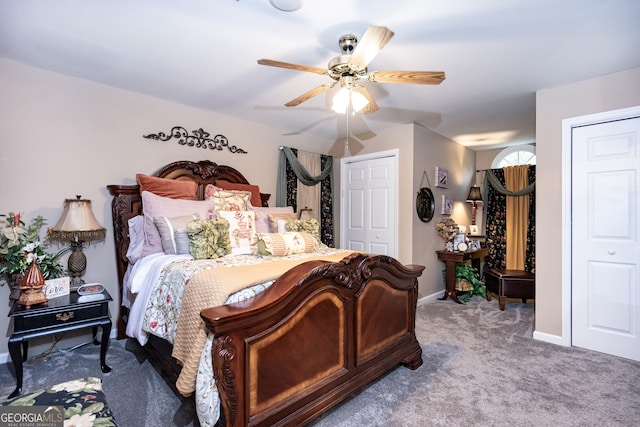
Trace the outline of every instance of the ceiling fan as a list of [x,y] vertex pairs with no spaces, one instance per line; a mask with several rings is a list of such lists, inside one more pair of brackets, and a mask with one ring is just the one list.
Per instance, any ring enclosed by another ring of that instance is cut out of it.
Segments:
[[[332,88],[339,83],[341,87],[341,92],[346,95],[346,100],[348,104],[350,94],[355,111],[359,109],[366,114],[376,112],[379,107],[365,86],[358,83],[359,79],[366,77],[370,82],[412,84],[440,84],[445,78],[445,72],[423,71],[376,71],[369,73],[367,66],[395,34],[385,26],[369,26],[359,43],[356,36],[352,34],[346,34],[339,38],[339,44],[342,54],[337,56],[330,60],[326,69],[317,67],[301,65],[267,59],[258,59],[258,64],[326,75],[332,78],[334,82],[319,86],[286,103],[285,106],[290,107],[296,106]],[[356,108],[356,97],[361,101],[360,108]]]

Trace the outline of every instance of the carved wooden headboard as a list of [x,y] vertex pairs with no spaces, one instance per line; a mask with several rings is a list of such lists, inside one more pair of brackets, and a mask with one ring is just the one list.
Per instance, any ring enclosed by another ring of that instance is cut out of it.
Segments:
[[[128,260],[126,256],[130,240],[129,239],[128,220],[142,213],[142,201],[138,185],[108,185],[107,189],[113,197],[112,204],[112,215],[120,300],[122,302],[123,290],[123,278],[128,265]],[[153,175],[159,177],[180,180],[192,180],[197,182],[199,199],[203,199],[206,185],[214,184],[216,180],[224,180],[234,183],[249,184],[245,177],[233,167],[217,164],[208,160],[198,162],[186,161],[179,161],[171,163],[163,167]],[[123,318],[125,314],[121,308],[118,317],[118,338],[125,338],[125,327]],[[260,193],[262,206],[267,207],[270,194]]]

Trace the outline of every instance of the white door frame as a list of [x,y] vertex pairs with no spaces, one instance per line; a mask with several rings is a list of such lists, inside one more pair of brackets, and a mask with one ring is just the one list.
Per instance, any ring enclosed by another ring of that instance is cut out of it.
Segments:
[[344,190],[346,187],[345,165],[349,163],[372,160],[390,157],[394,159],[396,168],[395,197],[396,202],[395,205],[395,214],[396,220],[394,225],[395,229],[395,246],[396,254],[393,256],[396,257],[399,250],[398,245],[398,219],[399,211],[398,207],[399,203],[397,203],[399,195],[399,149],[393,149],[384,151],[340,158],[341,159],[340,175],[341,173],[340,198],[340,248],[345,248],[346,243],[345,238],[345,227],[346,221],[344,220],[346,207],[344,201]]
[[572,128],[640,116],[640,106],[639,106],[565,119],[562,122],[562,243],[561,247],[562,255],[561,265],[562,269],[562,336],[558,344],[570,347],[572,342],[571,329],[571,297],[572,231],[571,226],[572,214],[571,209],[572,189],[571,185],[572,171]]

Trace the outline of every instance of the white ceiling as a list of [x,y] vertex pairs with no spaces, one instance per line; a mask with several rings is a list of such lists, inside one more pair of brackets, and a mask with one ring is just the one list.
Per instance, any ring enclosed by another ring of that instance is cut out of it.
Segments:
[[331,110],[329,99],[338,87],[289,109],[283,104],[319,85],[333,82],[328,76],[258,65],[256,60],[264,58],[323,68],[339,53],[338,38],[347,32],[361,36],[369,25],[386,25],[396,34],[370,64],[369,70],[445,71],[447,79],[440,85],[403,85],[365,82],[381,109],[370,115],[357,114],[350,119],[350,133],[364,140],[380,130],[403,123],[418,123],[460,143],[476,149],[535,142],[535,91],[640,66],[640,0],[305,0],[301,10],[282,13],[263,0],[2,0],[0,7],[0,56],[33,66],[281,128],[283,134],[308,133],[335,140],[346,135],[346,120]]

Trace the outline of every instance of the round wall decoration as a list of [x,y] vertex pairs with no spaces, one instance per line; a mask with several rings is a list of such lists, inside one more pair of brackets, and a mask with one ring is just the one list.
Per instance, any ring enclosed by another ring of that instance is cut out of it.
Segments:
[[434,215],[435,207],[434,197],[432,192],[430,188],[422,187],[417,194],[416,203],[416,211],[418,216],[420,220],[424,222],[430,222]]

